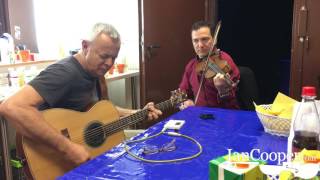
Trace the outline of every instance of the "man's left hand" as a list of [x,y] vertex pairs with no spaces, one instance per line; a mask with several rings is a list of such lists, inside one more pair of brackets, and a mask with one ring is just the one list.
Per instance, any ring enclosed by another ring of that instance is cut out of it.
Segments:
[[156,109],[153,102],[148,102],[150,103],[147,103],[143,109],[148,109],[148,120],[153,120],[158,119],[161,114],[162,116],[162,112],[158,109]]
[[225,78],[223,74],[219,73],[213,78],[213,80],[214,84],[218,91],[219,92],[225,92],[229,91],[232,87],[232,85],[228,84],[228,83]]

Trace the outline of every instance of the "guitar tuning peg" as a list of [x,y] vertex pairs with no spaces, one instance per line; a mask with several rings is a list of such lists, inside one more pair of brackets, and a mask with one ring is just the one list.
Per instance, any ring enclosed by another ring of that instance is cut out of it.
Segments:
[[174,94],[174,91],[170,91],[171,96],[175,95]]

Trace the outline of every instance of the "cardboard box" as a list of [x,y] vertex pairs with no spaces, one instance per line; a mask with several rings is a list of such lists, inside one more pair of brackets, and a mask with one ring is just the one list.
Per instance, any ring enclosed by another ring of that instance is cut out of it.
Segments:
[[266,176],[261,172],[259,168],[259,164],[265,164],[265,162],[261,161],[253,161],[249,159],[249,161],[242,164],[247,164],[248,167],[242,167],[241,163],[236,162],[232,162],[228,160],[229,156],[225,155],[212,160],[209,162],[210,176],[210,180],[258,180],[262,180],[266,179]]

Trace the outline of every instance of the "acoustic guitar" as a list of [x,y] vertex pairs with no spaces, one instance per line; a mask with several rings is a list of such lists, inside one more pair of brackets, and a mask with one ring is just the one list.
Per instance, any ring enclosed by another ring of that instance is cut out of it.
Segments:
[[[107,100],[98,101],[88,112],[80,112],[66,109],[58,108],[49,109],[42,112],[45,120],[55,129],[69,139],[86,147],[90,153],[91,157],[95,157],[117,145],[124,140],[124,133],[122,129],[146,119],[148,112],[147,108],[132,115],[120,119],[118,112],[114,106]],[[66,162],[58,152],[47,146],[33,141],[27,138],[22,137],[21,143],[26,162],[25,168],[27,176],[31,179],[42,180],[54,179],[72,169],[75,168],[71,163]],[[170,99],[155,105],[159,109],[162,111],[173,107],[186,100],[186,95],[177,90],[172,92]]]

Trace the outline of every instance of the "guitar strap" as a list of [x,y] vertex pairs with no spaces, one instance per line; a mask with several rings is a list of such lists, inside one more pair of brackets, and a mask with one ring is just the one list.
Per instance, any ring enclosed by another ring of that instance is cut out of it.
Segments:
[[[104,76],[99,78],[97,83],[96,84],[96,92],[99,100],[107,100],[109,99],[108,94],[107,86],[106,81]],[[88,103],[85,109],[86,109],[86,111],[90,109],[96,102],[92,101]]]
[[109,99],[108,94],[108,92],[106,80],[104,76],[99,78],[99,83],[97,83],[97,90],[98,96],[100,100],[107,100]]

